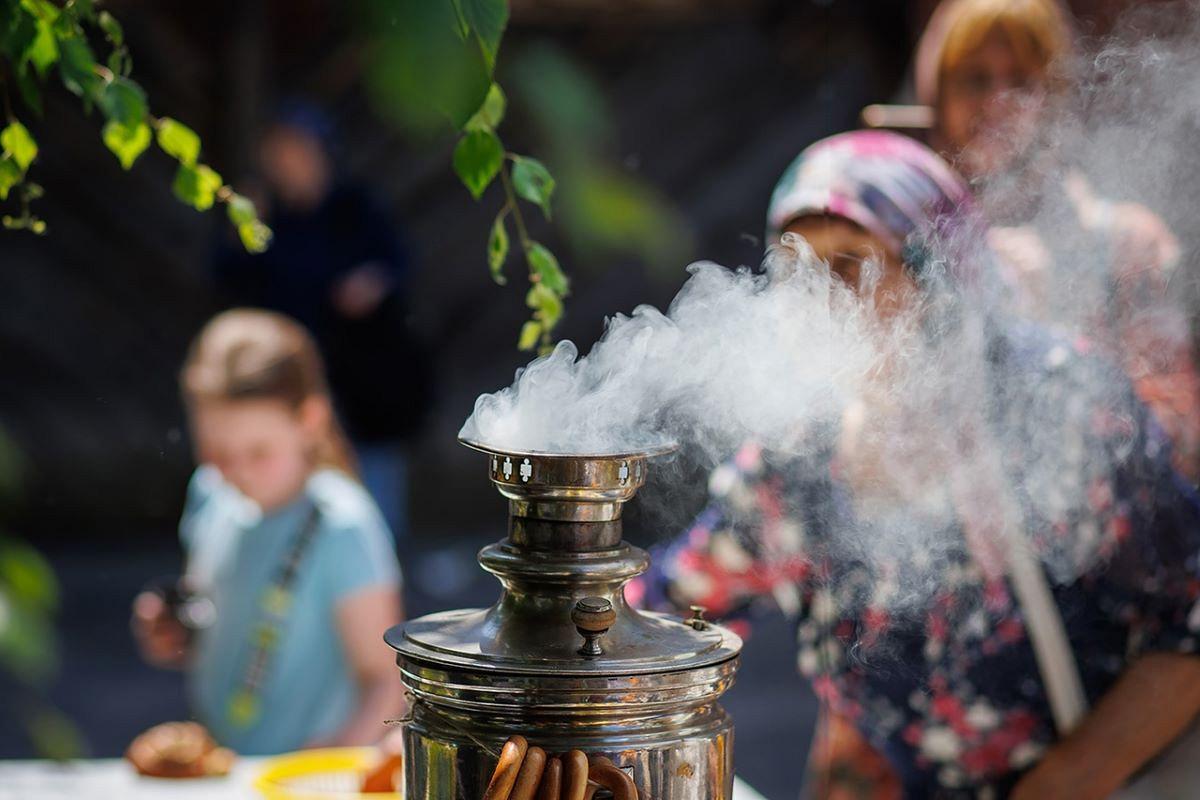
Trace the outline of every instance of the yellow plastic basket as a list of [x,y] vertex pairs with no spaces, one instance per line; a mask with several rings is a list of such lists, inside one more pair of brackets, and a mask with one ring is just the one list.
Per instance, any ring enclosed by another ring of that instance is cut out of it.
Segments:
[[379,751],[374,748],[334,748],[307,750],[283,755],[267,761],[253,786],[268,800],[402,800],[404,793],[362,793],[358,790],[366,773],[379,762]]

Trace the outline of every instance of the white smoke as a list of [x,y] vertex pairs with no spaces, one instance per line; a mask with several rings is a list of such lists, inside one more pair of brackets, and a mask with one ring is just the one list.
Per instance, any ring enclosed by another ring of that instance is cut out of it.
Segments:
[[[676,440],[712,467],[750,439],[798,461],[854,439],[857,512],[872,524],[840,530],[831,546],[887,575],[888,600],[899,610],[929,598],[943,558],[964,546],[952,520],[986,487],[1011,494],[1028,531],[1086,505],[1093,480],[1110,468],[1115,453],[1099,449],[1082,433],[1097,412],[1127,413],[1130,385],[1097,360],[1077,358],[1071,346],[1112,326],[1118,339],[1101,335],[1091,347],[1130,373],[1149,367],[1132,363],[1119,338],[1136,327],[1145,352],[1176,352],[1185,344],[1195,260],[1173,254],[1159,281],[1112,273],[1113,250],[1128,245],[1107,236],[1108,214],[1134,214],[1118,201],[1135,200],[1175,222],[1185,245],[1193,234],[1178,223],[1200,220],[1200,14],[1192,4],[1174,5],[1126,24],[1123,37],[1086,46],[1074,76],[1079,92],[1047,119],[1028,161],[1039,166],[1016,181],[995,180],[979,188],[981,206],[1014,230],[1034,231],[1050,254],[1040,292],[995,293],[954,291],[949,274],[934,274],[926,300],[900,318],[884,324],[797,239],[790,236],[768,255],[763,274],[699,263],[665,315],[649,306],[610,319],[604,336],[584,358],[569,341],[519,372],[512,386],[479,398],[460,435],[505,449],[584,453],[625,452]],[[1036,385],[1020,372],[996,384],[995,327],[1018,331],[1008,345],[1019,349],[1030,326],[1011,320],[1020,313],[1064,342],[1038,354]],[[1040,548],[1054,576],[1066,582],[1094,563],[1102,532],[1082,527],[1071,536]],[[1095,230],[1081,229],[1069,221],[1077,178],[1091,184]],[[943,260],[977,252],[975,242],[955,242]],[[994,481],[996,463],[1018,482],[1006,487]],[[1123,320],[1112,321],[1113,298],[1121,299]]]
[[647,305],[609,319],[603,337],[583,359],[571,342],[561,342],[553,353],[520,370],[512,387],[478,398],[474,413],[460,432],[463,437],[510,449],[580,453],[628,452],[668,441],[699,447],[715,460],[725,457],[747,438],[766,439],[786,449],[803,448],[803,433],[814,423],[839,411],[877,359],[867,315],[847,287],[833,277],[802,240],[792,236],[768,256],[765,274],[728,270],[710,262],[690,266],[691,275],[665,314]]

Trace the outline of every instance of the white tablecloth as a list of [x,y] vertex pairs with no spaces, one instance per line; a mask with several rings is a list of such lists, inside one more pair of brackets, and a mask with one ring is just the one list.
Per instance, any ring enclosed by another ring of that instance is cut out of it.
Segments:
[[[138,776],[127,763],[119,759],[82,760],[63,765],[45,761],[0,761],[0,800],[164,800],[261,800],[261,796],[252,789],[252,783],[261,766],[262,758],[240,758],[228,778],[184,780],[151,779]],[[764,800],[761,796],[739,780],[735,780],[733,800]]]

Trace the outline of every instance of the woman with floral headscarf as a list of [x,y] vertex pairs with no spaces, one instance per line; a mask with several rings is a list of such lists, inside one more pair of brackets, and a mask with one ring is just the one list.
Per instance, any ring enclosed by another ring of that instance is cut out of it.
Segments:
[[[1200,660],[1190,654],[1198,647],[1200,509],[1169,466],[1170,446],[1117,371],[1068,343],[1010,323],[989,310],[989,260],[972,244],[980,235],[965,184],[931,151],[911,140],[881,131],[832,136],[807,148],[785,172],[769,204],[769,238],[782,248],[800,251],[800,238],[853,290],[883,338],[912,336],[907,345],[928,347],[940,372],[904,391],[904,358],[882,368],[876,393],[869,386],[816,455],[788,456],[751,443],[710,476],[711,502],[683,537],[656,553],[653,571],[639,587],[649,605],[702,603],[724,618],[768,600],[799,617],[799,665],[823,703],[820,725],[810,759],[809,789],[816,797],[1105,797],[1171,742],[1200,708]],[[1056,680],[1041,661],[1057,640],[1060,659],[1076,668],[1074,683]]]

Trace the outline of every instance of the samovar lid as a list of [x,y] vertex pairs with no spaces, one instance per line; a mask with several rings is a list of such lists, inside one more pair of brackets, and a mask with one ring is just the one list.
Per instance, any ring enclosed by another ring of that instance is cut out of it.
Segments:
[[458,669],[503,674],[580,676],[641,675],[695,669],[721,663],[737,656],[743,643],[735,633],[721,626],[706,622],[703,629],[694,628],[692,621],[663,614],[626,610],[601,643],[602,655],[585,656],[580,653],[585,640],[571,627],[542,625],[537,627],[507,626],[504,635],[496,635],[498,606],[490,609],[462,609],[431,614],[390,629],[384,638],[402,657]]

